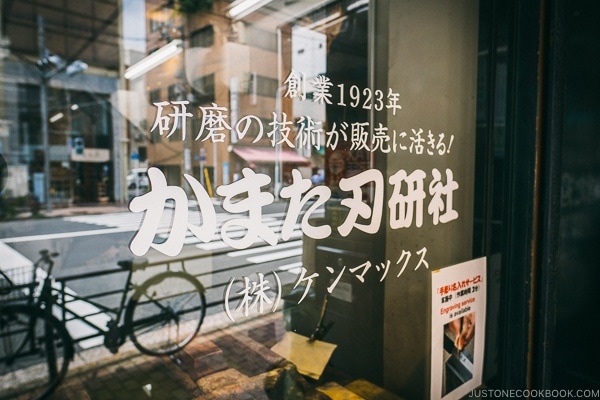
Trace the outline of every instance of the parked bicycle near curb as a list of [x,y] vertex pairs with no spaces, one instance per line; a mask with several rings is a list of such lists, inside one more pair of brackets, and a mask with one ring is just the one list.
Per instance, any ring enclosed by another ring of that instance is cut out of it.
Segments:
[[[128,336],[141,353],[158,356],[172,354],[183,348],[195,337],[204,319],[206,303],[203,286],[196,278],[185,271],[163,271],[147,279],[139,286],[132,282],[133,271],[146,267],[130,260],[117,262],[128,273],[118,307],[112,308],[71,292],[66,293],[53,286],[52,272],[55,258],[59,255],[43,249],[40,259],[34,264],[30,285],[15,284],[6,273],[0,272],[0,354],[0,399],[12,399],[25,392],[34,399],[43,399],[52,393],[66,376],[69,365],[75,353],[74,341],[67,328],[67,321],[79,320],[97,331],[104,339],[104,346],[115,354]],[[69,305],[77,301],[82,301],[111,316],[106,326],[100,326],[77,314]],[[42,265],[47,266],[43,277]],[[40,288],[38,277],[42,278]],[[27,292],[20,296],[19,291]]]

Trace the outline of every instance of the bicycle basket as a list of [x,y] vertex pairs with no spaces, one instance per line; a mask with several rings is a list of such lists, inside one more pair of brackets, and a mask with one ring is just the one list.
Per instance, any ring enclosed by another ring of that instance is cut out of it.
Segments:
[[0,272],[0,296],[8,295],[11,291],[14,286],[14,285],[10,279],[1,271]]
[[37,284],[34,280],[34,266],[32,265],[7,269],[3,269],[0,274],[0,302],[14,301],[18,301],[30,299],[34,293],[34,289]]

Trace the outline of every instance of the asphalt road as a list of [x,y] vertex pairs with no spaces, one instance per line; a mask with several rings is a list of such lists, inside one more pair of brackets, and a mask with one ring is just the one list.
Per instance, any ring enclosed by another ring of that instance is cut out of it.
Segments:
[[[116,261],[133,258],[128,245],[139,228],[142,215],[128,212],[105,214],[73,216],[44,219],[32,219],[0,223],[0,241],[33,262],[37,259],[40,250],[45,249],[59,253],[53,275],[58,278],[99,271],[118,269]],[[269,298],[273,301],[278,291],[281,296],[281,288],[297,280],[302,264],[302,236],[298,226],[291,239],[271,246],[263,242],[258,242],[250,248],[241,250],[232,249],[224,244],[218,234],[210,243],[202,243],[188,232],[185,246],[177,259],[186,259],[183,263],[187,271],[197,276],[206,288],[207,303],[212,306],[207,310],[207,314],[229,311],[233,316],[237,303],[232,298],[243,296],[244,289],[259,288],[261,284],[269,289]],[[70,281],[67,288],[82,296],[118,289],[125,283],[125,273],[117,273]],[[285,215],[286,203],[276,203],[263,210],[263,222],[275,232],[279,232]],[[151,263],[169,262],[173,259],[151,249],[144,257]],[[103,305],[114,306],[118,304],[119,296],[114,295],[100,300]],[[171,217],[165,216],[159,235],[168,235]],[[218,211],[219,227],[228,218],[239,216]],[[242,318],[243,309],[238,309],[237,317]],[[143,274],[136,279],[140,281],[148,277]],[[181,265],[175,265],[173,269],[179,269]]]
[[[55,275],[61,275],[85,272],[89,271],[90,266],[96,268],[115,266],[117,260],[134,257],[129,250],[129,244],[140,225],[143,215],[127,212],[122,213],[104,214],[38,219],[33,218],[0,223],[0,240],[7,244],[31,260],[37,259],[40,249],[46,249],[60,253],[55,271]],[[263,209],[263,216],[269,218],[270,214],[281,217],[285,211],[286,203],[280,202],[268,206]],[[220,207],[216,206],[216,211],[221,215],[227,215]],[[162,230],[168,229],[168,222],[164,222]]]

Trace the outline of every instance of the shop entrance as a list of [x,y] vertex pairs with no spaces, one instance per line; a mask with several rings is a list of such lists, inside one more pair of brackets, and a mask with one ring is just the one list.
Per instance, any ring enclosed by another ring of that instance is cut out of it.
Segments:
[[88,203],[108,202],[111,197],[111,186],[112,188],[110,168],[108,163],[77,162],[73,164],[74,197],[73,200],[75,204]]

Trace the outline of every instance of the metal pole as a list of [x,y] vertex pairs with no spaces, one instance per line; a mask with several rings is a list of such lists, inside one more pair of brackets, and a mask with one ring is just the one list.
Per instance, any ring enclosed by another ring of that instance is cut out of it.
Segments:
[[66,146],[69,150],[68,163],[69,177],[69,204],[72,204],[74,200],[74,185],[73,172],[71,158],[71,154],[73,146],[73,139],[74,139],[72,131],[72,112],[71,95],[69,90],[65,88],[64,90],[65,94],[66,107],[67,129],[65,141]]
[[[41,131],[43,143],[44,165],[44,200],[46,207],[46,211],[50,212],[52,209],[50,198],[50,162],[49,139],[49,135],[47,97],[47,81],[46,77],[42,76],[40,87],[40,104],[41,126]],[[44,19],[42,15],[38,15],[38,46],[39,56],[42,61],[46,57]]]
[[213,146],[212,144],[213,150],[213,184],[215,187],[217,186],[218,170],[217,145],[217,144],[213,139]]
[[[188,81],[186,63],[186,48],[185,25],[181,25],[179,29],[181,36],[182,43],[181,45],[183,50],[181,56],[181,66],[182,80],[183,84],[181,88],[181,92],[178,100],[190,100],[192,92],[193,94],[191,85]],[[183,168],[184,174],[192,175],[192,158],[191,149],[192,151],[191,134],[186,133],[185,137],[182,137],[183,143]],[[182,132],[188,132],[187,126],[189,121],[185,116],[181,116],[182,124],[180,128]],[[186,192],[189,196],[191,187],[189,185],[185,184]]]
[[204,167],[206,159],[206,152],[203,146],[199,149],[199,153],[200,173],[200,181],[203,186],[205,185],[204,172]]
[[[281,171],[282,167],[281,162],[281,145],[279,142],[280,130],[278,126],[277,126],[274,134],[275,146],[274,150],[275,154],[274,169],[274,176],[275,180],[274,185],[274,191],[275,199],[279,201],[279,193],[281,189],[282,184]],[[281,120],[282,112],[282,92],[284,89],[284,87],[278,87],[276,94],[276,112],[278,120]]]
[[[277,28],[277,49],[278,47],[277,71],[278,87],[276,93],[276,111],[277,117],[280,121],[282,114],[282,93],[285,88],[282,84],[281,80],[282,78],[282,42],[282,35],[281,28]],[[282,167],[281,162],[281,144],[279,144],[279,135],[280,131],[278,125],[275,131],[275,154],[274,173],[275,177],[274,190],[275,199],[279,201],[279,194],[282,184],[281,171]]]

